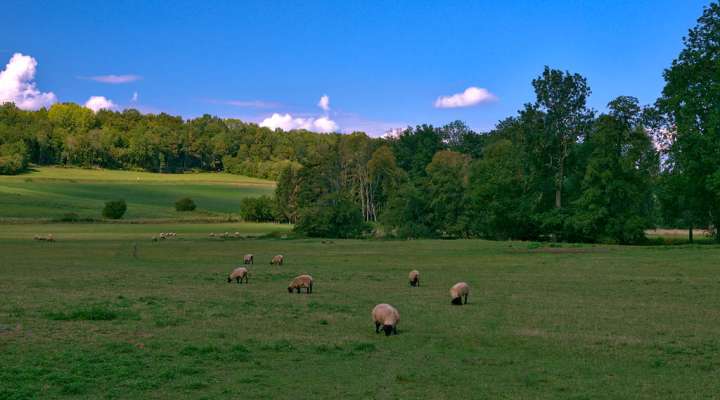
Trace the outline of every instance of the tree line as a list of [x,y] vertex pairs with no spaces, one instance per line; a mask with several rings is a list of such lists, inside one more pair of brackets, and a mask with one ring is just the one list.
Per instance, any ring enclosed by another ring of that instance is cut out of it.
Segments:
[[636,98],[622,95],[607,103],[607,110],[600,114],[586,105],[592,91],[586,79],[578,74],[547,67],[531,82],[536,100],[523,106],[516,114],[499,122],[491,132],[475,133],[459,120],[441,127],[422,125],[408,128],[396,137],[372,138],[361,132],[344,135],[266,129],[251,123],[208,116],[188,120],[164,114],[141,114],[135,110],[94,112],[74,104],[55,104],[49,110],[23,111],[10,104],[0,105],[0,173],[18,173],[32,163],[144,169],[157,172],[224,171],[277,180],[276,196],[248,202],[246,218],[271,219],[295,223],[297,230],[313,236],[356,237],[371,234],[404,237],[475,237],[507,239],[629,243],[643,243],[647,228],[659,226],[708,229],[719,239],[720,216],[720,5],[711,3],[685,39],[683,51],[664,72],[665,88],[655,104],[642,106]]

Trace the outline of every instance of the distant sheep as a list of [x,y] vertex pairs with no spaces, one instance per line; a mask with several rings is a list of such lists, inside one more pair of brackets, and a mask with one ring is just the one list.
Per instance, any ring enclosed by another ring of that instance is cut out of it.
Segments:
[[234,269],[228,277],[228,283],[231,283],[233,279],[237,281],[239,285],[244,279],[246,284],[247,282],[248,284],[248,277],[249,273],[247,268],[243,267],[239,267],[235,269]]
[[464,303],[467,304],[467,300],[470,289],[468,284],[464,282],[459,282],[454,285],[450,290],[451,299],[452,299],[451,303],[454,305],[459,305],[463,304],[462,300],[464,296]]
[[34,240],[41,241],[46,241],[53,242],[54,240],[54,238],[52,234],[49,234],[45,236],[36,235],[34,236]]
[[283,265],[284,259],[283,255],[275,255],[277,256],[273,256],[271,260],[270,265]]
[[409,273],[409,280],[410,286],[415,287],[419,287],[420,285],[419,276],[419,272],[416,270],[414,270]]
[[312,293],[313,285],[313,278],[309,275],[300,275],[292,280],[288,287],[288,292],[291,293],[295,290],[297,290],[297,293],[300,293],[302,288],[306,288],[306,293],[308,294]]
[[254,264],[254,255],[252,254],[246,254],[244,257],[244,264]]
[[389,336],[393,333],[397,335],[397,325],[400,319],[399,311],[391,305],[382,303],[375,306],[372,311],[372,316],[375,326],[376,333],[378,334],[381,326],[386,335]]
[[208,236],[211,238],[214,238],[215,236],[215,234],[211,232],[211,234],[210,232]]

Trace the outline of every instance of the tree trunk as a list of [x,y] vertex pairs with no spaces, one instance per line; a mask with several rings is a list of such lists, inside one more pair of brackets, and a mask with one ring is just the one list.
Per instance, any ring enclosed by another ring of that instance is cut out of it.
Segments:
[[556,185],[555,204],[555,208],[558,209],[562,208],[562,192],[564,173],[564,160],[565,159],[561,158],[559,167],[559,171],[558,176],[556,179]]
[[688,236],[689,234],[689,243],[693,243],[693,226],[694,225],[690,224],[689,229]]

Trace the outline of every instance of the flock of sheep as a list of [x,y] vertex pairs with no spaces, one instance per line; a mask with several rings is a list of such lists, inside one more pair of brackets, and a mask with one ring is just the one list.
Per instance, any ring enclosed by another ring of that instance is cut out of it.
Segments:
[[[397,334],[397,326],[400,319],[400,315],[397,309],[389,304],[382,303],[375,306],[372,311],[372,318],[375,325],[375,332],[379,334],[381,326],[387,337],[392,334]],[[313,287],[313,279],[311,275],[304,274],[296,277],[291,281],[287,288],[289,293],[295,292],[300,293],[302,288],[308,294],[312,293]],[[466,304],[470,290],[469,284],[463,282],[458,282],[450,288],[451,304],[458,305]],[[234,280],[239,284],[243,282],[248,283],[249,275],[249,270],[245,267],[238,267],[228,275],[227,282],[230,283]],[[420,273],[416,270],[409,272],[409,284],[413,287],[420,287]],[[283,255],[276,255],[271,258],[270,265],[282,265],[284,260]],[[243,261],[245,265],[254,264],[254,254],[245,254]]]

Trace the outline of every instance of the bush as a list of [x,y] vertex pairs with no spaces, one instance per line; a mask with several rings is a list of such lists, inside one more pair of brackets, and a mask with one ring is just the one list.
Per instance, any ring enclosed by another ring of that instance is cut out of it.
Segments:
[[243,198],[240,203],[240,213],[243,220],[257,222],[267,222],[275,220],[274,204],[273,199],[268,196],[262,196],[258,197],[253,197]]
[[119,200],[109,201],[105,203],[105,206],[102,212],[103,217],[110,219],[121,219],[127,210],[127,206],[125,200]]
[[370,230],[370,226],[365,222],[360,207],[345,196],[341,194],[333,194],[323,197],[315,206],[304,209],[300,211],[299,219],[295,229],[298,232],[311,237],[344,238],[354,238],[359,237]]
[[175,203],[175,207],[176,211],[180,212],[193,211],[196,209],[196,205],[194,202],[191,198],[185,197],[187,198],[182,198],[176,201]]

